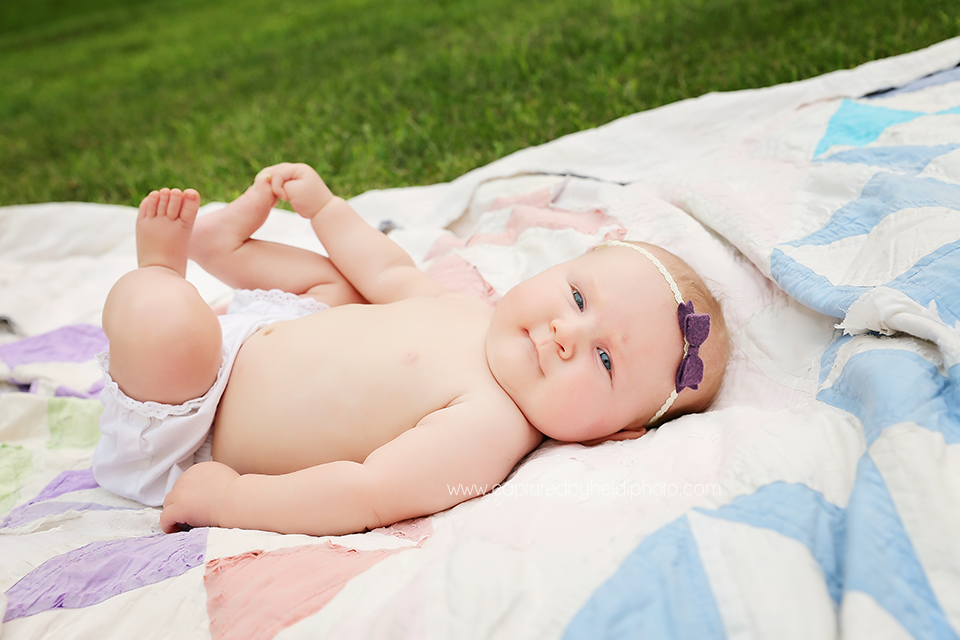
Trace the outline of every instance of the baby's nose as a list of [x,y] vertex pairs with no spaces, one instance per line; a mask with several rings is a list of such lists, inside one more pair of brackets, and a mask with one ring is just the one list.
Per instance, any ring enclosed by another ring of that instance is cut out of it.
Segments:
[[576,347],[576,328],[573,323],[559,319],[555,319],[550,323],[550,327],[553,333],[554,339],[559,348],[559,354],[562,359],[567,360],[574,356]]

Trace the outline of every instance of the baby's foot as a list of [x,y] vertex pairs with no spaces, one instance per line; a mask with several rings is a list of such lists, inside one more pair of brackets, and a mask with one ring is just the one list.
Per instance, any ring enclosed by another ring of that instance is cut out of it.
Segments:
[[169,268],[185,278],[187,262],[189,242],[200,201],[199,193],[192,189],[182,190],[165,188],[158,191],[153,191],[141,202],[136,227],[136,236],[139,267],[160,266]]
[[237,240],[246,240],[263,225],[272,209],[277,204],[277,199],[272,190],[269,181],[258,176],[254,183],[240,196],[225,207],[217,212],[219,218],[232,231],[238,236]]
[[258,174],[253,184],[237,199],[244,201],[245,207],[260,212],[265,212],[264,217],[268,214],[271,209],[276,205],[277,199],[270,184],[269,177],[265,177]]
[[240,196],[225,207],[200,217],[190,242],[190,257],[203,264],[217,254],[234,250],[245,242],[264,224],[277,200],[268,182],[259,178]]

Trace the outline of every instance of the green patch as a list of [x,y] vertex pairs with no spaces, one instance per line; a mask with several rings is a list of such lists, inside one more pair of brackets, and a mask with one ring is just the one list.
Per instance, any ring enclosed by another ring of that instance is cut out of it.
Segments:
[[32,454],[20,446],[5,445],[0,445],[0,513],[5,513],[12,509],[20,497],[20,489],[23,481],[32,471]]
[[47,414],[50,437],[46,447],[53,449],[66,448],[91,448],[97,445],[100,438],[99,419],[103,409],[102,405],[99,401],[67,397],[49,398],[47,408]]

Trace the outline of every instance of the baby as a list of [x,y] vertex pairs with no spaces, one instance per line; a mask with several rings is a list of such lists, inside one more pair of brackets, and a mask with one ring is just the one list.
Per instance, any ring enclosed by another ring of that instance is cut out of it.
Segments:
[[[136,229],[139,268],[119,279],[106,300],[102,322],[111,347],[100,359],[106,375],[101,440],[94,457],[95,476],[102,486],[147,504],[164,505],[160,525],[168,533],[186,526],[219,526],[322,535],[357,533],[446,509],[470,497],[450,489],[459,486],[494,487],[545,437],[588,444],[635,438],[668,418],[707,407],[719,389],[729,349],[720,309],[696,274],[674,254],[650,245],[609,242],[583,256],[551,268],[509,290],[494,310],[478,298],[450,292],[419,270],[405,251],[365,221],[307,165],[286,163],[263,169],[247,192],[224,209],[196,219],[200,196],[193,189],[153,191],[141,202]],[[287,246],[250,239],[280,197],[308,220],[330,257]],[[227,315],[218,317],[184,277],[188,256],[238,291]]]

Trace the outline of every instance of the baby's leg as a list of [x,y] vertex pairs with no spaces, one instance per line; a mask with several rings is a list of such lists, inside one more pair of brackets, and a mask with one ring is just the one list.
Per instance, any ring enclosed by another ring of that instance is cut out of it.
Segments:
[[276,199],[268,182],[260,177],[245,193],[221,210],[199,217],[190,244],[190,256],[208,272],[232,287],[248,289],[279,289],[299,295],[308,295],[333,306],[365,301],[328,258],[314,252],[282,244],[252,239],[251,235],[263,225]]
[[177,404],[203,395],[215,382],[221,363],[221,328],[216,316],[193,285],[185,280],[188,246],[199,204],[199,196],[195,190],[164,189],[147,196],[141,203],[136,226],[137,247],[139,268],[123,276],[113,287],[106,301],[103,314],[103,326],[110,343],[110,375],[124,392],[135,400]]

